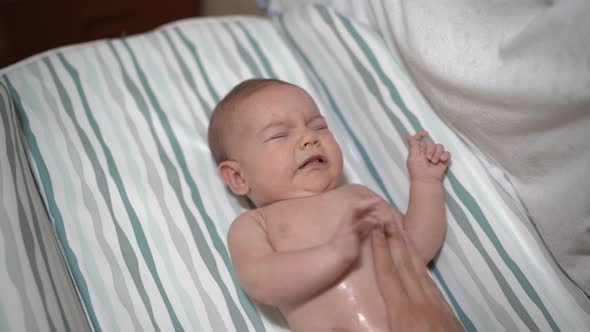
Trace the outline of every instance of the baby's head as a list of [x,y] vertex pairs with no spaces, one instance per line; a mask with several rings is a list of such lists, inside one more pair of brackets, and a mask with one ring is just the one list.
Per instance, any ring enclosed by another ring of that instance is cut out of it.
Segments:
[[342,153],[312,97],[304,89],[289,83],[272,79],[252,79],[240,83],[225,96],[216,107],[211,118],[208,135],[209,146],[216,161],[222,178],[235,195],[247,196],[258,208],[281,200],[313,196],[337,187],[342,177]]

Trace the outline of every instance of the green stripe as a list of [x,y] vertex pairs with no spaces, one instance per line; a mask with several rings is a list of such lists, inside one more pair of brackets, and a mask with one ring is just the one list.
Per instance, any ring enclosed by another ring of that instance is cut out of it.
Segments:
[[277,76],[272,67],[271,63],[268,59],[258,43],[247,29],[242,22],[236,21],[235,25],[236,24],[243,32],[253,48],[256,54],[256,58],[261,61],[266,72],[266,73],[272,77],[277,77]]
[[253,58],[245,47],[241,43],[228,23],[223,23],[223,27],[228,31],[240,56],[241,60],[248,65],[248,67],[252,69],[255,77],[263,77],[265,76],[260,69]]
[[[500,243],[495,233],[489,225],[487,219],[471,196],[457,180],[451,182],[455,191],[464,203],[471,213],[484,227],[482,227],[500,254],[500,255],[517,279],[527,294],[540,309],[550,325],[555,331],[559,329],[538,295],[524,274],[507,253]],[[374,69],[378,74],[384,84],[389,87],[393,99],[403,112],[413,126],[415,130],[420,130],[422,127],[414,114],[410,113],[397,90],[394,86],[389,77],[384,73],[375,56],[370,50],[370,48],[362,38],[356,29],[346,17],[336,14],[342,23],[357,42]],[[318,11],[325,14],[326,8],[318,6]],[[454,179],[452,172],[449,169],[448,176]]]
[[[49,313],[47,299],[45,295],[46,291],[43,286],[35,252],[35,244],[39,244],[39,250],[46,267],[50,265],[48,261],[47,252],[43,249],[44,243],[39,226],[39,221],[35,212],[29,191],[27,185],[23,184],[27,196],[29,211],[31,211],[32,222],[35,232],[35,237],[29,225],[29,222],[20,195],[16,194],[18,212],[22,238],[26,253],[28,257],[35,281],[39,288],[39,294],[42,300],[42,304],[52,330],[56,330],[52,317]],[[19,193],[16,176],[17,172],[16,162],[24,160],[17,155],[20,149],[15,150],[12,148],[18,145],[12,139],[7,130],[5,140],[6,144],[8,161],[10,165],[15,193]],[[59,311],[66,330],[70,330],[69,326],[65,317],[60,297],[57,295],[57,302]],[[50,272],[49,277],[54,294],[57,294],[53,276]],[[2,112],[2,122],[9,126],[9,121],[6,112]],[[22,167],[25,165],[19,163],[18,169],[22,171],[30,169],[27,167]],[[22,174],[24,182],[26,180],[26,174]]]
[[[241,288],[234,273],[224,244],[218,237],[211,219],[205,210],[198,190],[189,172],[178,144],[178,141],[174,135],[164,114],[159,107],[157,108],[159,117],[165,119],[165,128],[172,145],[179,153],[175,153],[183,171],[185,179],[189,179],[188,184],[191,189],[192,197],[205,223],[210,234],[216,237],[218,241],[213,241],[215,247],[223,259],[229,271],[241,305],[256,331],[266,331],[259,314],[248,297]],[[174,29],[180,39],[191,54],[198,66],[200,73],[200,77],[204,80],[209,92],[216,102],[220,99],[219,94],[213,87],[207,74],[203,66],[203,63],[196,52],[196,48],[184,34],[181,30],[176,27]],[[215,268],[215,272],[218,273],[216,269],[217,263],[213,262],[212,268]],[[196,228],[196,224],[190,223],[191,229]],[[200,231],[196,232],[193,230],[193,237],[200,233]],[[226,289],[221,282],[219,285],[222,290]],[[211,112],[213,108],[204,108],[204,110]],[[201,252],[208,253],[209,249],[205,251],[198,250]],[[233,301],[227,302],[230,307]],[[199,241],[194,240],[198,245]],[[219,276],[214,280],[218,281]],[[135,63],[135,57],[133,57]],[[197,91],[195,86],[195,92]]]
[[[188,84],[197,98],[200,104],[202,110],[206,112],[209,116],[212,112],[212,110],[205,101],[199,92],[193,75],[191,75],[191,72],[184,60],[180,55],[177,47],[175,43],[173,43],[172,39],[168,31],[163,31],[162,33],[164,36],[170,49],[171,49],[175,58],[176,62],[180,67],[182,75],[184,79]],[[205,76],[204,72],[202,76]],[[211,86],[210,89],[214,89]]]
[[437,267],[433,263],[429,264],[429,269],[435,276],[440,283],[443,289],[447,295],[454,309],[466,330],[470,332],[473,331],[477,331],[475,326],[469,317],[468,317],[452,294],[451,290],[448,287]]
[[[3,301],[4,302],[0,302],[0,331],[11,331],[10,327],[8,323],[9,321],[4,311],[4,303],[7,303]],[[7,252],[9,251],[5,251],[3,252]],[[11,305],[14,306],[14,304]]]
[[[88,188],[84,175],[79,173],[83,170],[79,155],[70,136],[71,132],[67,130],[62,118],[63,108],[49,90],[49,85],[41,85],[40,99],[34,98],[28,98],[30,109],[45,110],[45,116],[38,120],[43,121],[54,119],[57,125],[55,130],[42,130],[51,127],[47,126],[39,130],[39,134],[45,133],[44,137],[38,136],[48,142],[56,142],[60,139],[56,137],[55,133],[62,133],[65,144],[66,153],[55,144],[45,145],[46,156],[53,156],[53,178],[62,179],[63,196],[60,200],[62,211],[69,211],[69,219],[77,222],[67,223],[71,238],[79,239],[77,253],[85,269],[85,277],[91,289],[105,289],[109,281],[105,281],[103,270],[98,266],[90,245],[85,235],[90,233],[87,228],[92,227],[93,231],[100,232],[102,226],[96,227],[97,221],[92,225],[89,221],[95,221],[99,214],[94,214],[88,205],[90,220],[86,218],[84,214],[79,213],[80,202],[81,196],[87,204],[87,196],[93,191],[86,189]],[[106,292],[102,291],[94,294],[96,306],[104,311],[103,315],[107,317],[114,317],[115,313]],[[40,62],[34,62],[29,67],[30,72],[40,81],[46,80],[39,67]],[[102,320],[104,330],[115,330],[116,320],[106,322]],[[82,187],[81,195],[76,195],[76,183],[75,179],[79,179]],[[67,160],[71,160],[73,168],[68,164]],[[109,261],[110,265],[114,261]]]
[[[415,115],[410,112],[402,99],[400,94],[391,80],[388,75],[386,75],[379,64],[379,62],[367,44],[356,29],[352,24],[349,19],[339,14],[335,14],[340,20],[340,21],[358,44],[358,45],[377,74],[383,84],[387,87],[392,99],[402,111],[412,126],[415,131],[422,130],[422,127]],[[317,6],[319,13],[325,16],[327,15],[325,7]],[[343,40],[342,44],[346,44]]]
[[[148,268],[163,300],[176,332],[184,330],[177,317],[172,307],[158,274],[154,259],[137,214],[132,206],[111,152],[104,140],[92,113],[80,81],[79,75],[75,68],[66,60],[62,53],[58,53],[57,55],[64,68],[70,76],[76,87],[77,92],[84,109],[87,119],[103,151],[111,177],[116,186],[129,217],[134,233],[136,241]],[[90,142],[77,123],[72,109],[69,109],[68,115],[70,115],[72,122],[76,124],[81,139]],[[106,183],[106,178],[100,179],[105,182],[104,187],[109,186]],[[112,213],[113,220],[116,220]],[[65,96],[66,92],[62,90]]]
[[[497,236],[493,230],[487,219],[474,199],[456,178],[452,172],[448,172],[447,176],[453,188],[457,195],[472,215],[478,222],[482,229],[494,246],[504,262],[513,274],[528,296],[537,306],[542,312],[553,331],[560,331],[560,330],[537,293],[521,270],[508,254],[500,242]],[[471,234],[470,239],[477,241],[474,244],[488,263],[491,269],[498,278],[495,279],[505,281],[502,275],[487,253],[481,249],[481,245],[475,233],[471,228],[471,224],[465,223],[463,224],[469,228]],[[529,319],[528,313],[522,308],[523,314]],[[510,293],[517,299],[515,296],[510,289]],[[511,300],[507,293],[508,300]],[[465,232],[466,228],[462,227]]]
[[[151,89],[147,82],[145,75],[139,66],[134,53],[124,39],[123,43],[131,57],[136,71],[153,109],[155,109],[161,124],[167,136],[183,172],[184,178],[191,189],[191,196],[205,222],[214,245],[226,263],[228,264],[229,258],[222,241],[218,236],[215,230],[212,222],[203,207],[198,190],[188,171],[181,149],[165,114],[162,110]],[[246,324],[228,292],[226,285],[222,282],[214,258],[206,245],[206,241],[203,236],[194,218],[190,217],[191,213],[183,200],[179,200],[183,208],[187,221],[193,221],[188,223],[195,242],[201,254],[208,258],[208,266],[220,288],[224,297],[234,324],[235,324],[238,330],[242,330],[246,328]],[[147,104],[141,99],[141,95],[137,92],[134,96],[138,105],[140,110],[145,110],[143,113],[147,119],[154,137],[158,137],[157,136],[153,127],[153,122],[148,112]],[[163,158],[164,153],[157,138],[161,161],[170,163],[171,167],[166,167],[166,169],[175,169],[170,161]],[[128,76],[113,45],[110,43],[109,45],[116,56],[123,72],[125,76]],[[175,182],[171,182],[172,186],[175,190],[179,190],[178,185],[173,185],[178,183],[178,176],[175,174]],[[137,89],[130,80],[128,80],[129,90],[132,91]],[[234,284],[238,283],[234,280]]]
[[76,286],[81,297],[83,298],[87,314],[91,321],[95,331],[101,331],[90,297],[87,284],[84,279],[78,262],[74,252],[69,244],[63,222],[63,218],[56,202],[52,183],[50,178],[48,169],[43,159],[36,139],[29,122],[25,111],[21,102],[20,96],[6,75],[3,75],[4,79],[7,83],[7,87],[13,99],[15,108],[27,142],[29,151],[33,158],[38,172],[38,177],[42,185],[47,203],[48,212],[53,220],[53,224],[67,259],[70,270],[76,281]]
[[[133,123],[129,118],[129,113],[124,111],[126,108],[124,100],[124,92],[116,84],[108,84],[115,81],[115,80],[99,51],[95,48],[95,55],[100,67],[99,72],[103,73],[105,82],[110,94],[100,95],[98,99],[101,103],[102,110],[110,110],[108,114],[112,120],[116,115],[117,111],[124,115],[127,122],[131,127],[128,129],[135,130]],[[99,82],[98,74],[94,72],[92,64],[88,62],[88,68],[96,79],[88,79],[89,84],[94,83],[91,88],[98,96],[102,91]],[[116,284],[115,287],[123,287],[124,289],[118,295],[131,312],[134,306],[128,295],[127,286]],[[116,141],[125,146],[127,141],[121,133],[127,130],[118,126],[119,121],[113,121],[113,126],[118,130],[115,130],[117,137]],[[126,149],[125,155],[129,165],[137,164],[138,160],[133,160],[134,154],[131,149]],[[119,104],[119,108],[114,110],[104,101],[113,100]],[[139,330],[140,323],[135,314],[130,314],[131,318]],[[113,268],[116,268],[120,275],[122,275],[121,270],[118,269],[118,265],[113,265]],[[143,141],[136,137],[137,144],[141,144]],[[166,216],[168,222],[175,219]],[[106,249],[110,254],[110,247],[106,244]],[[155,193],[162,193],[162,190],[156,190]],[[99,235],[102,239],[104,236],[102,232]],[[134,169],[133,174],[139,174]],[[157,174],[157,172],[149,173],[147,174]],[[148,180],[152,180],[152,177],[148,177]]]
[[199,56],[197,50],[195,46],[184,34],[178,27],[175,27],[174,30],[177,34],[185,46],[189,51],[198,67],[201,74],[201,76],[204,80],[209,92],[214,100],[219,100],[220,98],[214,89],[210,81]]
[[[475,248],[480,254],[486,263],[493,275],[506,298],[512,307],[531,331],[539,331],[538,327],[533,320],[504,277],[501,272],[480,241],[471,224],[458,203],[453,198],[449,193],[446,193],[446,202],[449,209],[455,217],[455,219],[462,230],[470,240]],[[452,182],[457,182],[453,179],[448,179]]]
[[[386,104],[383,96],[379,90],[377,83],[365,66],[361,64],[358,58],[350,49],[350,48],[344,40],[333,19],[329,14],[324,7],[320,7],[319,12],[324,19],[332,29],[334,34],[337,36],[341,44],[346,51],[355,68],[365,82],[365,87],[373,94],[380,104],[382,109],[389,119],[391,124],[396,128],[395,134],[397,134],[402,142],[405,142],[405,138],[409,133],[398,118]],[[359,45],[370,62],[377,61],[372,51],[358,32],[350,26],[347,26],[349,32],[353,38]],[[406,115],[410,114],[394,84],[390,81],[385,83],[394,101],[401,110],[405,111]],[[414,118],[415,125],[414,130],[421,130],[422,128],[419,122]],[[379,75],[382,80],[385,75]]]
[[[455,292],[460,292],[464,299],[464,303],[471,303],[471,311],[484,306],[474,296],[480,296],[488,304],[494,315],[489,315],[482,310],[478,310],[474,315],[482,326],[493,326],[492,319],[503,317],[500,319],[494,319],[503,326],[505,331],[517,331],[518,329],[515,322],[505,309],[504,305],[495,300],[495,296],[489,292],[490,290],[481,278],[475,271],[473,266],[469,264],[469,260],[461,246],[455,232],[447,231],[445,239],[445,245],[449,246],[450,250],[454,250],[456,256],[475,284],[476,287],[482,294],[471,294],[468,289],[461,284],[461,280],[465,279],[465,274],[460,270],[446,271],[452,273],[448,279],[455,278],[459,283],[454,286]],[[466,217],[464,215],[453,217]]]
[[128,240],[114,214],[112,202],[107,182],[107,177],[101,166],[96,153],[92,146],[89,139],[76,120],[71,100],[62,83],[58,77],[52,64],[48,59],[43,59],[49,70],[60,98],[63,108],[75,127],[86,155],[93,167],[95,180],[98,188],[102,195],[109,210],[120,246],[121,254],[124,259],[130,273],[136,284],[139,288],[138,291],[147,309],[153,324],[157,327],[149,302],[149,298],[146,291],[143,287],[139,273],[138,261]]
[[[0,225],[0,233],[10,235],[5,238],[5,249],[3,252],[8,254],[4,255],[6,260],[5,267],[9,278],[14,284],[14,288],[21,303],[22,307],[19,308],[24,317],[24,321],[27,330],[38,330],[37,322],[37,318],[33,309],[29,298],[27,289],[32,286],[35,293],[39,294],[38,284],[30,285],[26,285],[24,272],[20,264],[26,260],[21,254],[21,250],[18,250],[17,242],[14,236],[18,231],[14,231],[10,223],[1,222]],[[3,205],[0,208],[0,220],[10,220]],[[0,177],[0,186],[4,187],[3,177]],[[46,310],[44,310],[45,316],[49,320],[50,318]],[[19,215],[17,218],[20,220],[23,218]],[[35,264],[29,261],[29,265]],[[33,317],[33,319],[27,319],[27,317]],[[51,327],[55,330],[54,326]]]
[[[187,267],[193,267],[193,263],[188,253],[192,252],[182,236],[182,232],[175,222],[178,218],[173,218],[168,209],[166,203],[160,195],[164,190],[160,184],[160,177],[149,177],[148,181],[153,193],[160,204],[156,210],[161,211],[171,235],[178,234],[179,236],[171,242],[177,250],[179,245],[184,245],[182,249],[177,251]],[[154,89],[160,93],[166,95],[166,99],[171,103],[169,107],[174,110],[179,109],[178,105],[174,103],[176,99],[171,96],[170,90],[176,89],[175,82],[170,82],[164,79],[157,79],[166,76],[161,73],[156,71],[163,66],[150,62],[146,62],[145,67],[154,69],[151,73],[155,84]],[[134,124],[135,122],[125,113],[128,127],[127,131],[131,131],[139,145],[140,154],[147,169],[147,174],[156,174],[158,173],[151,158],[144,148],[143,142]],[[169,251],[168,246],[162,245],[164,242],[162,238],[161,243],[156,243],[159,248],[159,252],[163,254],[167,271],[172,271],[171,282],[176,288],[182,287],[183,283],[178,280],[174,267],[170,265],[172,258]],[[183,302],[185,312],[193,324],[200,326],[195,330],[203,330],[193,313],[195,312],[192,303],[192,297],[185,290],[177,292],[178,296]],[[148,208],[148,217],[154,221],[148,225],[158,225],[163,223],[159,220],[155,220],[152,212],[153,208]],[[206,312],[211,313],[210,319],[215,319],[219,315],[213,306],[210,310],[205,303]],[[177,201],[182,200],[181,194],[181,190],[176,190]],[[141,49],[137,53],[144,54],[148,53],[152,50],[146,49]],[[158,234],[163,234],[159,230],[151,233],[157,238],[161,238]],[[204,296],[203,301],[209,300],[205,293],[198,294],[202,297]],[[137,159],[137,154],[130,151],[128,157],[135,156]],[[143,195],[141,202],[147,202],[147,197]],[[199,279],[194,279],[193,284],[199,285]],[[169,162],[167,169],[171,169],[175,167]],[[171,117],[180,112],[170,112]],[[139,183],[144,182],[137,178],[137,183],[144,187]],[[150,61],[152,58],[148,58],[144,61]],[[140,190],[142,194],[147,190]],[[165,67],[169,69],[168,62]],[[130,160],[131,164],[137,163]],[[136,175],[140,174],[138,169]],[[180,189],[178,185],[175,189]]]

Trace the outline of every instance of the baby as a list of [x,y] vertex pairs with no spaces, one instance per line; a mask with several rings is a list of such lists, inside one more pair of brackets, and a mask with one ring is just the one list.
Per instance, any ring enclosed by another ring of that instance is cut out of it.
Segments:
[[228,235],[228,245],[236,275],[245,292],[258,302],[279,307],[292,331],[389,331],[384,303],[377,286],[369,242],[365,238],[369,231],[388,222],[398,222],[427,264],[435,255],[443,242],[446,226],[442,180],[451,156],[440,144],[422,140],[428,135],[423,131],[407,137],[410,147],[407,163],[411,180],[409,206],[405,216],[367,188],[358,184],[342,185],[343,160],[341,151],[312,97],[303,89],[283,81],[267,79],[253,79],[240,83],[218,104],[212,116],[209,128],[209,144],[222,178],[234,194],[246,197],[257,207],[238,216],[231,226]]

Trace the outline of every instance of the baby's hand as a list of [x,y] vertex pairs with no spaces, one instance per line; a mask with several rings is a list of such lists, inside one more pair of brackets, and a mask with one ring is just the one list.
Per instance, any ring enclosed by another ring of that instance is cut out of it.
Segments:
[[451,157],[450,153],[444,150],[443,144],[435,144],[432,140],[422,141],[425,137],[429,136],[427,131],[421,131],[413,135],[407,135],[406,138],[409,143],[409,153],[407,161],[407,165],[410,175],[411,181],[424,181],[426,182],[441,181],[449,164]]
[[361,240],[368,235],[373,228],[383,223],[376,210],[378,205],[382,203],[381,197],[373,197],[356,202],[350,206],[345,207],[350,210],[346,214],[346,218],[341,223],[339,228],[331,239],[330,243],[338,254],[347,262],[351,263],[359,257]]

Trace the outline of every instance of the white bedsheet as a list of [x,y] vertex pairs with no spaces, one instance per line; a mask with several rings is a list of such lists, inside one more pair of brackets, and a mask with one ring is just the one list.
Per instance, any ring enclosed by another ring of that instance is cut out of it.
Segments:
[[590,181],[587,176],[590,169],[590,19],[590,0],[538,1],[428,0],[415,1],[393,0],[346,1],[342,0],[312,0],[286,1],[274,0],[269,8],[274,12],[303,3],[318,2],[328,4],[366,24],[371,25],[381,33],[390,47],[402,61],[421,91],[444,121],[494,160],[505,170],[538,230],[559,264],[586,293],[590,293]]

